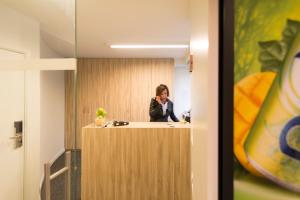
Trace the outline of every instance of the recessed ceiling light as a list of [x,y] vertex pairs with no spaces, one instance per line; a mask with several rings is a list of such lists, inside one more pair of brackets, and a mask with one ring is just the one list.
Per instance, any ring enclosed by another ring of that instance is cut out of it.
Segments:
[[193,52],[202,51],[207,51],[209,47],[209,42],[207,38],[203,38],[196,40],[192,40],[190,45],[190,49],[193,54]]
[[110,48],[114,48],[129,49],[156,49],[167,48],[171,48],[184,49],[189,48],[189,45],[179,45],[176,44],[172,45],[110,45]]

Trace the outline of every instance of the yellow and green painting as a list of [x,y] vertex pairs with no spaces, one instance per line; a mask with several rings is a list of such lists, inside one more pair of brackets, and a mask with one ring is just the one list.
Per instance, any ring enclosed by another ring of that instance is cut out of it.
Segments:
[[234,164],[234,200],[292,200],[300,199],[300,0],[235,0],[234,63]]

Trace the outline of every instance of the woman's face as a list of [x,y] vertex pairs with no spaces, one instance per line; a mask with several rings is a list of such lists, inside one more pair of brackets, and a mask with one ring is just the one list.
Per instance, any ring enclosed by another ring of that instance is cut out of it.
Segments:
[[161,96],[160,94],[161,101],[166,101],[167,99],[167,90],[166,89],[162,91]]

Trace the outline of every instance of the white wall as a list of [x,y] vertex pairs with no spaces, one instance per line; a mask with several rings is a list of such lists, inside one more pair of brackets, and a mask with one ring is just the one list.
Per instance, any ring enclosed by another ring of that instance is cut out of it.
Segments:
[[[43,178],[44,170],[44,163],[51,161],[59,156],[64,150],[64,138],[65,96],[65,91],[64,70],[60,71],[41,71],[40,80],[40,112],[41,110],[40,119],[41,123],[40,128],[40,146],[41,144],[40,153],[40,177]],[[40,44],[40,58],[60,58],[63,57],[48,46],[45,41],[41,37]]]
[[41,105],[41,125],[40,138],[41,148],[40,152],[41,172],[41,176],[43,173],[43,164],[50,161],[56,157],[60,153],[64,152],[64,126],[65,98],[64,71],[41,71],[41,84],[40,88],[41,102],[40,107]]
[[173,91],[174,93],[173,98],[175,114],[180,120],[181,117],[183,112],[191,109],[191,73],[190,73],[188,68],[186,67],[175,67],[174,72],[174,80]]
[[20,14],[1,4],[0,5],[0,25],[1,29],[0,34],[0,48],[8,48],[13,50],[22,51],[26,52],[28,58],[39,58],[39,51],[40,53],[39,44],[39,40],[40,36],[39,29],[39,23],[36,21],[30,18]]
[[[24,176],[24,200],[35,200],[39,198],[39,193],[38,189],[39,185],[39,154],[40,144],[39,140],[40,138],[39,134],[40,130],[40,106],[39,108],[40,98],[39,89],[40,75],[40,71],[26,71],[26,91],[25,98],[26,104],[25,108],[26,112],[25,120],[25,152],[24,159],[25,157]],[[40,28],[38,22],[30,18],[16,12],[1,4],[0,5],[0,25],[1,29],[0,34],[0,47],[10,49],[17,51],[24,52],[27,58],[39,58],[40,48],[39,42],[40,38]]]
[[43,39],[42,37],[40,40],[40,58],[62,58],[62,56],[60,55],[48,46],[44,40]]
[[192,73],[192,89],[193,93],[192,98],[192,134],[193,138],[192,155],[193,190],[193,200],[218,200],[218,111],[218,0],[190,0],[190,13],[192,29],[191,30],[191,39],[190,44],[191,48],[191,52],[194,56],[194,69]]
[[210,158],[208,161],[208,175],[207,180],[210,187],[208,187],[208,200],[218,200],[218,159],[218,132],[218,99],[218,95],[219,65],[218,60],[219,42],[218,38],[219,32],[218,26],[219,22],[218,18],[219,18],[219,0],[209,0],[209,23],[208,27],[209,33],[209,40],[208,63],[208,83],[209,89],[208,93],[209,101],[208,106],[209,110],[208,115],[208,127],[209,132],[208,143],[208,155]]

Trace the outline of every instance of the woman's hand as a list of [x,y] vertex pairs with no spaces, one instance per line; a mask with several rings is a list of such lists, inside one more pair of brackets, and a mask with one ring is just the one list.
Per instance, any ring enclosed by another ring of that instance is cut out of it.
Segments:
[[156,96],[156,101],[160,104],[162,104],[161,100],[159,96]]

